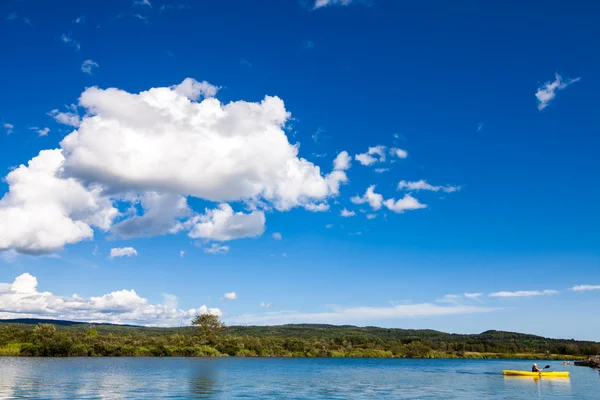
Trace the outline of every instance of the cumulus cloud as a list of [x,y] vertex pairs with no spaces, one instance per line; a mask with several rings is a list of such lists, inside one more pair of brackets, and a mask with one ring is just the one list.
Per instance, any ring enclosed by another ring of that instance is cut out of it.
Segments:
[[212,243],[210,247],[204,248],[203,249],[204,252],[210,254],[226,254],[229,252],[230,248],[229,246],[219,245],[215,243]]
[[349,155],[347,151],[343,151],[338,154],[334,160],[334,170],[337,170],[342,171],[350,169],[351,165],[351,161],[352,159]]
[[5,130],[7,135],[12,133],[14,129],[14,125],[12,124],[7,123],[3,123],[3,127]]
[[270,308],[272,304],[270,303],[261,302],[259,305],[261,308]]
[[[93,86],[82,93],[78,105],[67,106],[67,111],[52,110],[49,114],[59,122],[77,128],[62,140],[59,149],[45,151],[7,177],[9,192],[0,204],[0,249],[15,248],[20,252],[46,252],[60,249],[64,245],[92,238],[94,228],[109,229],[118,213],[112,204],[134,196],[144,212],[116,224],[112,230],[123,237],[146,236],[188,229],[192,238],[221,241],[261,235],[264,230],[265,220],[263,209],[286,211],[298,206],[313,211],[324,211],[328,206],[326,200],[339,194],[340,185],[349,181],[344,171],[337,168],[327,174],[314,164],[298,156],[299,146],[290,144],[284,130],[290,115],[280,98],[267,96],[259,103],[237,101],[225,104],[216,99],[217,87],[188,78],[178,85],[151,89],[140,93],[130,93],[114,88],[104,90]],[[199,216],[186,208],[187,196],[222,204],[216,209]],[[251,207],[252,213],[235,213],[226,202],[239,201]],[[85,110],[80,118],[78,106]]]
[[384,205],[390,210],[397,213],[402,213],[408,210],[414,210],[428,207],[424,204],[421,204],[417,199],[413,197],[408,194],[405,194],[404,197],[396,201],[396,200],[392,198],[384,201]]
[[82,72],[92,75],[92,70],[93,68],[97,68],[99,67],[98,63],[88,59],[83,62],[81,68]]
[[112,248],[110,251],[110,258],[123,257],[128,257],[137,256],[138,254],[136,250],[132,247],[126,247],[122,248]]
[[565,81],[557,72],[554,81],[549,81],[545,83],[540,87],[538,89],[535,95],[537,99],[538,103],[538,110],[542,110],[547,107],[552,100],[556,97],[557,92],[564,89],[571,84],[579,81],[581,79],[579,77],[574,79],[569,79]]
[[385,146],[377,145],[379,146],[369,147],[367,152],[355,155],[355,160],[359,161],[363,166],[369,166],[375,163],[380,162],[384,162],[386,159],[386,151],[385,153],[386,148]]
[[441,191],[448,193],[459,191],[462,188],[459,186],[453,186],[449,185],[445,186],[434,186],[428,183],[424,180],[415,181],[413,182],[408,182],[403,180],[398,183],[397,189],[399,190],[404,189],[416,191],[421,190],[432,191],[436,192]]
[[222,311],[217,308],[208,308],[205,304],[196,309],[182,310],[177,308],[177,300],[176,296],[165,294],[163,304],[152,304],[146,299],[140,296],[133,290],[119,290],[107,294],[85,298],[75,294],[71,296],[58,296],[48,292],[38,292],[38,280],[27,272],[14,279],[13,283],[0,283],[0,318],[43,318],[95,322],[139,324],[153,326],[174,326],[189,325],[190,320],[198,314],[207,313],[222,316]]
[[573,291],[580,292],[585,291],[589,291],[600,290],[600,285],[576,285],[578,286],[574,286],[570,289]]
[[391,148],[390,150],[390,154],[401,159],[403,159],[407,158],[408,154],[406,150],[401,149],[397,148]]
[[180,253],[179,251],[180,258],[184,258],[185,254],[185,251],[184,250],[180,250]]
[[366,214],[366,218],[370,220],[374,219],[378,216],[375,214]]
[[361,204],[368,203],[374,210],[378,210],[381,208],[383,201],[383,196],[380,194],[374,192],[375,185],[370,185],[367,189],[365,193],[362,197],[357,195],[350,199],[352,203],[357,204]]
[[489,294],[490,297],[504,297],[502,298],[511,297],[530,297],[534,296],[553,295],[560,293],[555,290],[547,290],[539,291],[535,290],[533,291],[516,291],[512,292],[508,291],[504,291],[496,292]]
[[61,150],[42,150],[38,156],[29,161],[28,166],[22,165],[9,173],[5,179],[9,186],[9,190],[0,201],[0,250],[14,249],[20,253],[37,254],[60,250],[65,245],[93,238],[93,227],[107,231],[118,213],[109,199],[103,195],[99,186],[85,186],[73,178],[63,177],[63,165],[64,159]]
[[280,234],[282,233],[276,232],[272,234],[272,237],[276,240],[282,240],[282,235]]
[[237,299],[237,295],[236,292],[227,292],[229,293],[225,293],[221,300],[235,300]]
[[498,308],[493,308],[469,305],[443,305],[428,303],[418,304],[401,304],[385,307],[371,307],[367,306],[355,307],[331,307],[331,311],[318,313],[286,312],[259,314],[261,315],[252,314],[239,316],[228,319],[230,324],[276,325],[295,323],[356,324],[364,324],[370,321],[392,320],[410,318],[418,318],[453,315],[486,313],[498,310]]
[[265,214],[261,211],[254,211],[248,214],[240,212],[235,213],[230,205],[226,203],[221,203],[217,209],[207,209],[205,214],[198,217],[198,221],[192,228],[189,234],[190,238],[199,238],[218,241],[228,241],[243,238],[261,236],[265,229]]

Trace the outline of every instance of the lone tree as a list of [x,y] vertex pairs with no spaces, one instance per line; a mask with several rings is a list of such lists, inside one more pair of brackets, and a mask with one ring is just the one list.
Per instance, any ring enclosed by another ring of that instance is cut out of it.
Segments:
[[224,323],[220,321],[218,316],[213,314],[207,313],[202,313],[204,314],[197,315],[193,321],[192,320],[192,325],[198,326],[200,332],[200,336],[204,343],[214,343],[221,335],[224,327]]

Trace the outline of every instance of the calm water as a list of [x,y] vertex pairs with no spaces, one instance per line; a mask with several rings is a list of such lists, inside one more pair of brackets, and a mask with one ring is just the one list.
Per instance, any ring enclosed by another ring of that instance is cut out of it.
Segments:
[[566,368],[571,372],[571,379],[503,378],[501,369],[528,369],[531,363],[520,361],[450,360],[327,359],[251,359],[235,358],[213,359],[183,358],[81,358],[56,359],[0,357],[0,398],[76,399],[85,398],[108,399],[126,398],[135,399],[153,398],[186,399],[208,398],[221,399],[239,398],[252,399],[500,399],[600,399],[600,374],[592,369],[579,367],[561,367],[559,362],[546,362],[559,370]]

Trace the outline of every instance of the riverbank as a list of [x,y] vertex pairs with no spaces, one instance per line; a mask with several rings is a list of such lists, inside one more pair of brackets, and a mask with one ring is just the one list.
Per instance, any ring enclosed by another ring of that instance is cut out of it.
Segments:
[[589,354],[600,354],[600,343],[546,338],[510,332],[490,331],[472,335],[459,335],[427,330],[382,329],[384,328],[320,325],[293,325],[266,327],[228,327],[211,333],[195,327],[167,328],[152,328],[85,324],[61,325],[59,321],[56,325],[47,323],[29,324],[0,324],[0,356],[81,357],[171,357],[295,357],[304,358],[319,357],[342,358],[435,358],[492,359],[534,359],[571,360],[582,359]]

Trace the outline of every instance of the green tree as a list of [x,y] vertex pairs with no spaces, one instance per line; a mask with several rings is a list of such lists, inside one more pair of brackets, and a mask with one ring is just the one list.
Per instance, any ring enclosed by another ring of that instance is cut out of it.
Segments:
[[224,327],[224,323],[220,321],[217,315],[206,313],[204,313],[199,315],[192,321],[192,325],[198,326],[201,340],[205,343],[214,343],[222,335],[222,331]]

